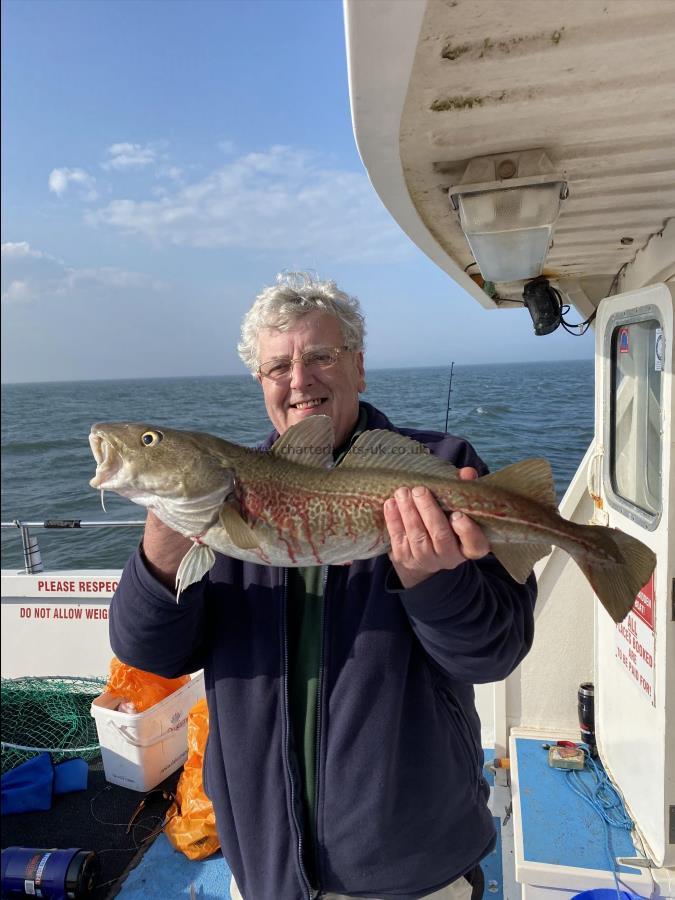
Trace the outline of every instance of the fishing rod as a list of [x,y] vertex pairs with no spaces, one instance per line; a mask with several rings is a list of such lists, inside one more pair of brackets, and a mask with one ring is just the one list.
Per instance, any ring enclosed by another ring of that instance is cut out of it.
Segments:
[[448,431],[448,426],[450,406],[450,399],[452,391],[452,383],[454,367],[454,361],[452,361],[451,365],[449,381],[449,386],[448,390],[446,411],[445,432],[447,435]]

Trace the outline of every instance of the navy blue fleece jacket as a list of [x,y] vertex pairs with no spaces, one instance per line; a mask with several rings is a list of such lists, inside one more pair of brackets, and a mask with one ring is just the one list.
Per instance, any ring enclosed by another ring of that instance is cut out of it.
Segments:
[[[319,890],[389,900],[412,900],[437,890],[473,868],[495,845],[494,825],[486,803],[490,792],[483,777],[479,719],[475,709],[473,684],[503,680],[531,648],[536,587],[532,576],[525,586],[515,583],[492,555],[435,575],[412,589],[402,590],[386,555],[329,568],[325,592],[317,730],[317,863]],[[204,579],[184,592],[178,605],[174,595],[153,578],[137,551],[126,566],[111,607],[110,635],[113,651],[125,663],[169,677],[204,669],[211,725],[204,763],[205,788],[214,805],[223,853],[246,900],[300,900],[316,896],[302,865],[303,833],[297,770],[290,735],[287,675],[286,570],[238,561],[221,555]],[[469,465],[485,475],[487,469],[467,441],[438,433],[395,428],[376,408],[364,403],[370,428],[387,428],[412,436],[458,467]]]

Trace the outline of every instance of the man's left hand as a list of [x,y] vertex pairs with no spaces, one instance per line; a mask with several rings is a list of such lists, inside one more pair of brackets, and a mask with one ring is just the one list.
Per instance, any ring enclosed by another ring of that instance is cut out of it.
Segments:
[[[390,558],[404,588],[412,588],[439,571],[453,569],[467,560],[482,558],[490,551],[489,542],[482,529],[466,515],[458,512],[451,513],[450,520],[428,489],[422,486],[411,488],[399,488],[392,499],[387,500],[384,505],[384,515],[391,542]],[[459,470],[460,479],[469,480],[477,479],[477,471],[469,466]]]

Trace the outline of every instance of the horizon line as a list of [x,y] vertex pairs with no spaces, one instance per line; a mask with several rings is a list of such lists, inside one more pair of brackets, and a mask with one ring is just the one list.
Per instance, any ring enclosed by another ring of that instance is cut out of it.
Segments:
[[[254,378],[251,373],[216,373],[200,374],[133,376],[121,378],[112,377],[96,378],[55,379],[36,381],[0,381],[0,387],[8,387],[22,385],[36,385],[121,382],[198,379],[225,378]],[[473,363],[458,363],[450,362],[446,364],[395,366],[379,366],[367,367],[366,371],[374,372],[383,371],[400,371],[426,369],[449,369],[452,364],[456,369],[489,366],[514,366],[543,364],[566,364],[593,361],[594,356],[569,359],[559,359],[553,360],[547,359]]]

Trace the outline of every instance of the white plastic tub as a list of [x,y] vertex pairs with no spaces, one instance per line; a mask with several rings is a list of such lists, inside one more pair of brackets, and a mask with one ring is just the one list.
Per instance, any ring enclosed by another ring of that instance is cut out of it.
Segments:
[[188,755],[187,730],[188,714],[193,705],[204,696],[204,679],[201,671],[193,675],[190,682],[144,712],[133,714],[122,713],[114,708],[121,700],[107,691],[94,700],[91,706],[91,713],[95,720],[101,748],[105,777],[110,782],[142,793],[155,787],[184,763]]

